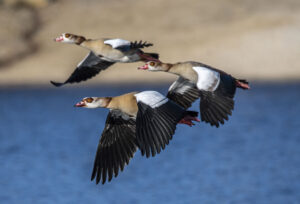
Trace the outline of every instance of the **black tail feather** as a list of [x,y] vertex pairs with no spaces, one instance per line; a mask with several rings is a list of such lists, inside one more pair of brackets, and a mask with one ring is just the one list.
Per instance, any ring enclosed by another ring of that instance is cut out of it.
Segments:
[[249,83],[247,80],[243,79],[237,79],[238,81],[246,84],[250,84]]
[[198,116],[198,112],[196,111],[186,111],[185,114],[185,116],[196,117]]

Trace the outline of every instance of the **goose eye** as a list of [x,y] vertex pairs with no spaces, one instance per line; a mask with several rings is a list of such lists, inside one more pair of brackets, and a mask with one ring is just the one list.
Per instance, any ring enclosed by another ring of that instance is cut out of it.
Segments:
[[150,66],[154,66],[155,64],[155,62],[150,62]]
[[87,98],[86,101],[87,102],[89,103],[93,102],[93,98]]
[[68,38],[70,37],[70,34],[66,33],[68,34],[65,34],[65,37]]

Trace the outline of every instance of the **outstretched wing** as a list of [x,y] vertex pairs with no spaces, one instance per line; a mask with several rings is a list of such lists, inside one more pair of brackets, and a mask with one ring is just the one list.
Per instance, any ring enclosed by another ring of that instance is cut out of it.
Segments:
[[145,91],[135,95],[137,99],[138,105],[138,110],[136,122],[136,129],[137,141],[142,154],[149,158],[151,153],[153,157],[158,153],[168,145],[175,131],[177,123],[182,119],[186,111],[180,106],[163,96],[159,93],[154,91]]
[[91,78],[95,76],[101,71],[106,69],[113,64],[115,63],[113,62],[106,61],[101,59],[92,52],[90,52],[77,66],[76,68],[69,78],[64,82],[63,83],[51,81],[52,84],[58,87],[68,83],[72,83],[84,81]]
[[184,77],[179,77],[170,87],[168,92],[167,97],[179,105],[185,108],[186,109],[190,107],[194,101],[198,99],[200,95],[199,96],[199,91],[196,86],[196,85],[189,81],[189,80],[182,78]]
[[218,86],[216,90],[212,92],[208,91],[203,91],[205,90],[200,91],[200,104],[201,120],[211,124],[213,126],[219,127],[219,123],[224,124],[225,120],[228,120],[228,116],[231,115],[234,108],[234,102],[233,98],[235,94],[236,88],[235,79],[229,75],[225,74],[220,74],[220,81]]
[[96,184],[98,184],[102,178],[102,184],[104,184],[108,178],[110,182],[113,176],[117,177],[119,170],[123,171],[125,164],[129,164],[129,160],[133,157],[135,152],[136,152],[137,146],[135,131],[136,127],[135,119],[124,113],[118,110],[111,110],[108,115],[106,121],[105,127],[100,140],[98,146],[93,169],[91,179],[92,180],[96,178]]

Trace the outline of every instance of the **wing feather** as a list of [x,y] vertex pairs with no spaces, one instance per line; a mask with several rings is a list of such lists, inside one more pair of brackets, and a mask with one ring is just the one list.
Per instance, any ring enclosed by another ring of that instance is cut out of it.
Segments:
[[68,83],[79,83],[79,82],[87,80],[95,76],[101,71],[106,69],[115,63],[113,62],[106,61],[101,59],[92,52],[90,52],[85,58],[84,60],[83,60],[78,64],[76,68],[70,76],[65,82],[61,83],[62,82],[57,82],[51,81],[51,83],[55,86],[59,87]]
[[[185,112],[183,108],[175,103],[169,100],[169,101],[154,108],[140,101],[138,103],[137,123],[136,128],[137,139],[139,142],[142,155],[146,154],[146,157],[149,157],[150,155],[155,156],[156,153],[160,153],[161,149],[164,149],[171,139],[175,131],[177,123],[181,120]],[[156,143],[159,143],[159,147],[157,149]]]
[[137,144],[135,132],[136,127],[135,123],[135,119],[118,110],[111,110],[107,117],[106,124],[99,142],[94,163],[91,179],[92,180],[96,179],[97,185],[101,180],[103,185],[106,181],[106,180],[111,181],[113,177],[117,177],[119,170],[123,171],[125,164],[128,164],[130,159],[132,158],[137,148]]
[[228,116],[232,114],[232,111],[234,107],[234,100],[231,98],[218,94],[218,92],[209,92],[201,91],[200,111],[201,113],[201,120],[211,124],[213,126],[219,127],[219,123],[224,124],[224,120],[228,120]]
[[170,87],[168,92],[167,97],[179,105],[185,108],[186,109],[190,107],[194,101],[198,99],[200,95],[199,96],[199,91],[196,86],[196,85],[191,82],[190,81],[183,78],[184,77],[179,77]]

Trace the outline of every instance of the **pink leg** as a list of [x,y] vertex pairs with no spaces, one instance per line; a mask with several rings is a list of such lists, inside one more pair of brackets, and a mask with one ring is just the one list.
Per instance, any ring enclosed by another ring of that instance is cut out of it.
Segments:
[[236,81],[236,86],[241,88],[244,89],[250,89],[250,86],[248,84],[238,81]]
[[191,127],[191,126],[195,125],[192,121],[200,122],[200,120],[196,117],[186,116],[177,123],[181,124],[185,124]]

